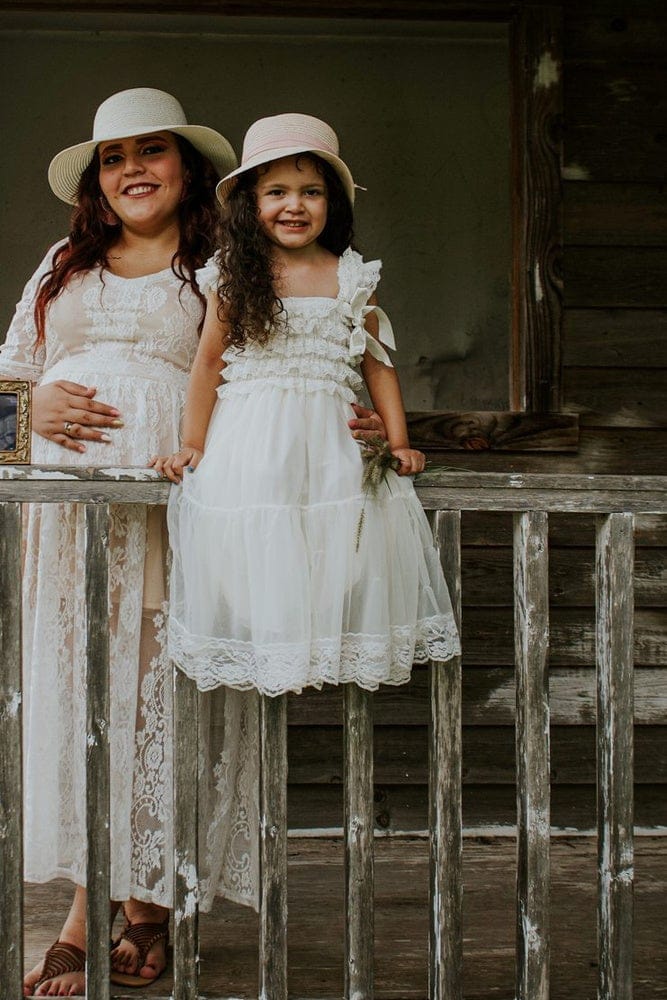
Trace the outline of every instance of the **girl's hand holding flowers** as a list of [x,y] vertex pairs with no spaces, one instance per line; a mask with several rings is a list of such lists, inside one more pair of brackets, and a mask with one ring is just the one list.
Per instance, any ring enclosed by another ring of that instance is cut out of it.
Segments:
[[203,450],[184,444],[179,451],[167,457],[153,456],[148,464],[176,484],[181,484],[184,469],[190,472],[194,471],[203,456]]
[[391,450],[392,455],[400,462],[400,467],[395,467],[397,474],[401,476],[408,475],[412,475],[424,471],[425,465],[425,455],[420,451],[409,448],[396,448]]

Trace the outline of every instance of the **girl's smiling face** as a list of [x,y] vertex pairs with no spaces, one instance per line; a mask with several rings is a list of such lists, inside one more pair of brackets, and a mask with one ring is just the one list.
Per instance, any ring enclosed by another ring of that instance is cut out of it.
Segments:
[[168,225],[177,219],[179,205],[184,191],[185,171],[175,136],[166,130],[157,133],[104,142],[98,146],[100,187],[109,206],[124,225],[141,228]]
[[326,226],[328,203],[326,183],[312,158],[305,154],[287,157],[271,162],[265,172],[261,174],[254,188],[257,202],[260,224],[271,242],[281,248],[289,250],[301,250],[315,243]]

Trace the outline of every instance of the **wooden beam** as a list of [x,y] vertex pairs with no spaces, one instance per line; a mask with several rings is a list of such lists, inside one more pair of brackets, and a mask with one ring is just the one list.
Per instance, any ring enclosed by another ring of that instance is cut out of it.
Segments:
[[262,694],[260,701],[260,927],[259,946],[259,1000],[287,1000],[287,821],[286,816],[287,750],[286,695],[273,698]]
[[21,504],[3,502],[0,506],[0,665],[0,813],[0,883],[3,897],[0,911],[0,982],[8,995],[19,998],[23,992],[23,851],[22,746],[21,573],[22,560],[21,541]]
[[516,669],[517,853],[517,1000],[549,1000],[550,921],[549,917],[550,831],[550,732],[548,682],[548,520],[545,512],[526,512],[515,516],[514,559],[514,620]]
[[86,520],[85,588],[86,596],[86,689],[87,697],[86,786],[87,860],[86,873],[87,903],[87,926],[86,995],[101,1000],[108,1000],[110,993],[109,969],[110,911],[110,761],[109,586],[109,505],[105,503],[88,503],[85,508]]
[[174,1000],[197,1000],[199,967],[198,943],[198,816],[198,695],[196,683],[174,667],[173,679],[174,739],[173,753],[174,851]]
[[561,266],[562,237],[561,184],[562,52],[562,5],[522,4],[511,24],[510,45],[511,61],[512,247],[512,354],[510,378],[510,405],[512,409],[540,413],[558,411],[560,407],[560,341],[562,317],[562,289]]
[[347,999],[372,1000],[374,985],[374,881],[373,858],[374,842],[373,755],[373,695],[350,682],[344,690],[344,807],[345,853],[345,953],[344,994]]
[[483,411],[471,412],[449,411],[407,412],[408,430],[412,446],[427,451],[500,451],[577,452],[579,439],[577,415],[520,413],[505,411]]
[[[430,898],[429,944],[429,997],[433,1000],[461,1000],[463,993],[463,887],[462,864],[462,699],[461,656],[456,656],[446,663],[431,662],[429,669],[430,683],[429,767]],[[435,545],[439,551],[451,599],[457,627],[461,629],[461,514],[456,511],[437,511],[429,514]]]
[[631,514],[613,514],[599,519],[597,534],[597,640],[598,698],[598,933],[599,968],[598,1000],[631,1000],[633,994],[632,975],[634,858],[633,839],[633,561],[633,519]]

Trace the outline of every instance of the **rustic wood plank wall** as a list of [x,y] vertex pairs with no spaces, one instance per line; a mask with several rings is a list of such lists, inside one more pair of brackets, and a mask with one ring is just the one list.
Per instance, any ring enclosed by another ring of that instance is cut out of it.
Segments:
[[[619,3],[565,0],[564,7],[564,252],[563,409],[580,417],[579,453],[554,455],[451,452],[430,457],[450,467],[482,470],[664,473],[667,466],[667,429],[664,388],[667,381],[667,156],[667,69],[667,11],[660,2]],[[514,699],[512,612],[512,523],[504,514],[463,514],[464,822],[468,827],[515,822],[513,739]],[[592,517],[550,517],[552,821],[555,826],[595,829],[595,526]],[[636,523],[635,601],[635,820],[638,826],[667,825],[667,755],[663,749],[667,726],[667,574],[665,560],[666,520],[641,516]],[[376,696],[376,826],[392,831],[427,827],[426,767],[427,673],[418,669],[409,688]],[[290,820],[297,827],[310,826],[315,815],[323,826],[340,826],[340,695],[332,692],[303,696],[290,702]]]

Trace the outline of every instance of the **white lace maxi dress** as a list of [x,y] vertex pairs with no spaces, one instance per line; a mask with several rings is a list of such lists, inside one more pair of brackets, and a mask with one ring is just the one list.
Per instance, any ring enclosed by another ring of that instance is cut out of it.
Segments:
[[[346,425],[362,381],[354,365],[368,344],[362,318],[379,279],[380,261],[365,263],[351,248],[340,257],[338,297],[284,298],[288,325],[264,346],[255,342],[225,351],[224,380],[210,425],[203,461],[170,498],[168,521],[174,556],[168,644],[175,662],[205,690],[224,684],[274,695],[311,686],[352,681],[369,690],[408,681],[413,661],[447,660],[460,649],[447,589],[425,516],[410,479],[390,471],[377,499],[363,496],[361,451]],[[212,265],[199,276],[200,287],[216,287],[217,269]],[[358,533],[362,508],[365,522]]]
[[[112,444],[89,443],[83,456],[33,435],[33,463],[123,467],[144,466],[152,453],[169,453],[178,447],[178,427],[188,374],[197,346],[201,304],[170,270],[129,280],[96,269],[74,279],[47,312],[46,347],[32,357],[36,335],[32,310],[38,281],[51,264],[52,249],[26,287],[0,355],[1,374],[43,383],[66,379],[98,387],[98,398],[120,409],[125,427],[110,431]],[[172,843],[171,674],[166,653],[166,533],[164,508],[120,505],[112,507],[110,620],[111,624],[111,890],[113,899],[137,898],[172,907]],[[24,612],[25,879],[39,883],[61,876],[85,886],[85,755],[84,510],[68,504],[30,505],[25,526]],[[201,758],[202,909],[208,909],[215,894],[257,905],[257,700],[249,695],[221,691],[213,698],[202,699]]]

